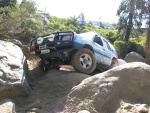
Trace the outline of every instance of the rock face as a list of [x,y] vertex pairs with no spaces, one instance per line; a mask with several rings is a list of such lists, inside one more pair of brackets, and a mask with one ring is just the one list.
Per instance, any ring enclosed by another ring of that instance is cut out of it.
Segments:
[[3,99],[5,100],[1,100],[0,103],[0,113],[15,113],[15,105],[14,104],[11,100],[7,99]]
[[149,106],[145,104],[132,104],[123,102],[119,103],[121,104],[121,107],[115,112],[118,113],[149,113]]
[[29,90],[30,89],[25,77],[27,73],[27,64],[25,58],[25,57],[22,52],[20,48],[17,46],[9,42],[1,41],[0,42],[0,97],[8,97],[23,96],[27,94]]
[[124,59],[126,62],[145,62],[145,59],[139,54],[135,52],[131,52],[127,54]]
[[[14,102],[16,103],[16,111],[20,111],[16,113],[27,113],[25,111],[31,111],[29,113],[34,111],[35,112],[36,110],[36,113],[58,113],[62,111],[64,107],[66,100],[66,98],[72,88],[73,87],[79,84],[85,79],[91,76],[84,74],[75,72],[75,71],[54,70],[50,70],[46,73],[45,74],[40,71],[40,69],[37,71],[32,72],[32,75],[28,77],[34,82],[32,82],[31,86],[33,90],[31,91],[29,96],[26,98],[22,98],[22,100],[18,99],[20,98],[15,98]],[[41,110],[43,110],[39,112],[39,109]],[[24,108],[26,109],[24,112]],[[24,104],[21,103],[23,102]],[[48,112],[43,112],[46,111]],[[38,109],[36,109],[37,107]]]
[[[133,63],[128,63],[114,68],[102,73],[95,75],[84,80],[78,85],[72,88],[67,98],[67,100],[64,111],[62,112],[67,112],[71,113],[74,112],[78,112],[81,110],[87,110],[91,113],[113,113],[117,111],[120,106],[122,101],[126,102],[130,102],[136,104],[140,103],[141,104],[145,105],[150,103],[150,66],[144,63],[139,62],[135,62]],[[147,110],[147,106],[138,106],[138,110],[144,111],[144,113],[148,113]],[[131,107],[129,106],[128,106],[126,107]]]

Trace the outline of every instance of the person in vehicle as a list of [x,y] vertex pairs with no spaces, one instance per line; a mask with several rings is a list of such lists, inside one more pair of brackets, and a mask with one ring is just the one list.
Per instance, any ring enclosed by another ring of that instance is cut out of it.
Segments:
[[125,64],[127,63],[124,61],[125,60],[115,58],[114,56],[112,59],[112,62],[110,68],[111,68]]

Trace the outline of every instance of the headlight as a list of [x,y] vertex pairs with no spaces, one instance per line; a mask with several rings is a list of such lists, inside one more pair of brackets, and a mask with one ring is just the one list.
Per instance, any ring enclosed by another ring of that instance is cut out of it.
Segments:
[[37,40],[37,44],[42,44],[43,40],[42,36],[41,38],[40,36]]

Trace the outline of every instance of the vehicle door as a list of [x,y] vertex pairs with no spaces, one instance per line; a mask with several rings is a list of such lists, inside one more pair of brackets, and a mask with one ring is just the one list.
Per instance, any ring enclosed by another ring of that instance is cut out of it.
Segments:
[[103,48],[104,52],[104,57],[105,55],[104,60],[104,64],[108,65],[108,67],[111,63],[111,59],[113,55],[113,53],[110,46],[108,41],[103,38],[102,41],[103,41],[103,45],[104,49]]
[[93,47],[95,56],[98,63],[104,63],[104,52],[105,52],[103,47],[103,43],[101,37],[100,36],[96,36],[93,38],[93,42],[91,43],[93,43]]

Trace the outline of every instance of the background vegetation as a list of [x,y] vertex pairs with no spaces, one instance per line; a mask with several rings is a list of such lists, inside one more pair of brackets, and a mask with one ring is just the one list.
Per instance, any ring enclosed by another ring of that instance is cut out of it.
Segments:
[[[82,13],[77,16],[72,16],[69,18],[59,18],[55,16],[51,16],[50,14],[40,11],[37,10],[35,1],[29,0],[22,0],[21,4],[18,4],[17,0],[0,0],[1,4],[0,5],[0,39],[10,40],[15,38],[16,39],[20,40],[21,42],[28,45],[31,39],[41,35],[48,34],[57,31],[74,31],[78,33],[81,33],[91,31],[96,31],[104,37],[108,39],[115,47],[118,53],[119,57],[124,58],[126,54],[132,51],[139,52],[142,56],[146,57],[146,61],[149,65],[150,63],[150,27],[149,29],[150,23],[150,4],[149,0],[122,0],[117,12],[116,12],[119,17],[119,22],[115,25],[114,26],[115,29],[110,29],[106,28],[104,24],[101,22],[99,22],[99,26],[94,26],[92,22],[86,22],[86,18],[83,13]],[[147,22],[147,26],[146,28],[142,28],[142,21],[146,21]]]

